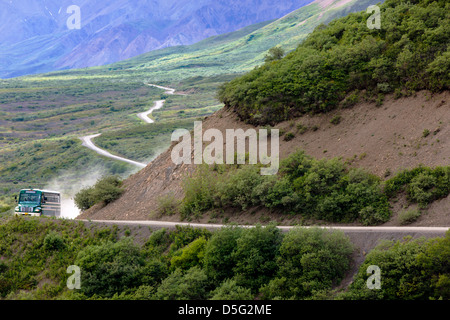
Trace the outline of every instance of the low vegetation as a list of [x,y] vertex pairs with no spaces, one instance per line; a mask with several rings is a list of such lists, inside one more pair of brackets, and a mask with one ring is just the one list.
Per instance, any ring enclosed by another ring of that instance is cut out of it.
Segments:
[[292,154],[281,163],[278,176],[260,176],[260,169],[258,165],[201,167],[193,176],[186,179],[185,186],[186,193],[181,209],[185,217],[198,214],[211,209],[232,207],[245,210],[251,207],[260,206],[285,213],[336,222],[350,222],[358,220],[365,224],[377,224],[387,221],[390,216],[388,199],[383,192],[380,179],[360,169],[348,169],[339,159],[323,160],[317,160],[307,156],[302,150]]
[[[340,298],[348,299],[405,300],[436,300],[441,299],[446,300],[450,299],[450,270],[448,262],[450,258],[450,230],[445,237],[426,240],[422,239],[399,241],[387,241],[381,244],[370,252],[361,266],[347,292],[341,295]],[[377,290],[371,290],[367,288],[367,268],[371,265],[377,265],[382,271],[381,288]]]
[[[0,299],[38,299],[101,300],[110,299],[145,300],[218,299],[225,300],[248,299],[360,299],[449,299],[449,283],[448,254],[450,246],[450,231],[445,238],[410,240],[399,242],[386,242],[369,253],[347,292],[336,292],[335,288],[351,268],[353,247],[348,237],[341,232],[317,228],[294,228],[284,234],[273,225],[244,228],[229,226],[213,232],[189,227],[178,227],[171,231],[164,229],[154,231],[147,237],[137,242],[129,232],[124,235],[118,227],[103,227],[81,222],[43,218],[29,218],[0,216],[0,233],[5,236],[0,238]],[[383,271],[381,290],[368,290],[366,285],[368,265],[378,265]],[[81,289],[67,289],[67,281],[71,275],[66,269],[73,264],[81,268]]]
[[107,177],[100,178],[93,186],[85,188],[81,190],[75,195],[74,200],[75,203],[78,208],[83,211],[90,208],[96,204],[101,203],[105,205],[117,199],[122,194],[123,190],[121,187],[122,186],[122,182],[120,178],[116,176],[105,176]]
[[399,213],[398,218],[399,223],[402,225],[406,225],[416,221],[421,215],[420,209],[416,208],[415,209],[411,209],[403,210]]
[[439,167],[433,168],[423,167],[402,171],[387,181],[383,181],[379,178],[362,169],[349,168],[338,158],[317,160],[307,155],[302,151],[297,151],[281,162],[278,176],[261,176],[259,165],[226,165],[202,166],[191,176],[186,178],[184,185],[185,197],[181,204],[182,218],[188,219],[198,217],[208,210],[234,208],[245,211],[251,208],[264,207],[276,212],[332,222],[351,222],[358,221],[365,225],[376,225],[387,221],[391,218],[390,200],[394,199],[399,192],[406,191],[410,204],[417,204],[422,208],[434,201],[448,196],[450,192],[450,167]]
[[450,89],[450,46],[450,35],[446,26],[450,25],[450,18],[447,13],[450,9],[448,1],[440,0],[416,0],[405,2],[394,0],[387,0],[380,5],[382,20],[382,29],[369,29],[366,24],[370,14],[364,11],[334,20],[327,25],[320,25],[292,52],[281,59],[269,59],[265,64],[222,86],[218,95],[221,101],[227,106],[234,109],[242,119],[254,124],[273,124],[309,112],[316,113],[329,111],[339,106],[342,101],[343,106],[351,106],[358,98],[356,92],[365,90],[365,98],[382,105],[386,93],[408,94],[420,90],[428,90],[435,92]]
[[385,193],[390,197],[394,197],[401,192],[406,192],[408,200],[412,203],[417,203],[421,208],[425,208],[432,202],[439,199],[444,198],[450,193],[450,166],[431,168],[423,166],[418,167],[410,170],[404,170],[400,172],[394,177],[386,181],[385,186]]

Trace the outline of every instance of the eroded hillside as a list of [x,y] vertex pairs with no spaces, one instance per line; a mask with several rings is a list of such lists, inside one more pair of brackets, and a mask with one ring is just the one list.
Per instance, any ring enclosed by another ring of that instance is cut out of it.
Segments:
[[[339,157],[350,166],[363,168],[383,179],[387,179],[403,169],[413,169],[421,164],[432,167],[448,165],[450,158],[450,92],[434,94],[422,90],[413,96],[396,99],[392,96],[387,96],[382,106],[377,106],[375,102],[361,102],[350,108],[336,110],[331,113],[311,116],[307,115],[274,126],[284,134],[280,139],[280,160],[299,149],[316,158],[330,158]],[[158,200],[169,193],[181,200],[184,195],[182,185],[183,178],[195,169],[195,164],[174,165],[171,158],[171,152],[175,144],[145,168],[124,181],[125,191],[119,199],[103,208],[93,207],[78,218],[126,220],[155,220],[159,219],[176,221],[180,219],[179,215],[161,217],[157,212]],[[210,222],[215,219],[224,219],[241,223],[273,220],[277,220],[284,224],[291,224],[300,221],[301,217],[288,217],[259,208],[253,208],[245,212],[227,211],[220,214],[205,214],[197,220],[204,222]],[[255,127],[240,121],[237,115],[229,109],[222,109],[204,120],[202,126],[203,131],[213,128],[218,129],[225,135],[225,129],[260,129],[266,127]],[[446,197],[431,204],[415,225],[441,226],[450,224],[450,199]],[[408,205],[401,195],[398,200],[392,202],[393,217],[386,225],[397,225],[396,213]],[[287,142],[285,138],[289,132],[295,136]],[[339,118],[339,123],[331,120]],[[210,143],[204,142],[204,148]]]

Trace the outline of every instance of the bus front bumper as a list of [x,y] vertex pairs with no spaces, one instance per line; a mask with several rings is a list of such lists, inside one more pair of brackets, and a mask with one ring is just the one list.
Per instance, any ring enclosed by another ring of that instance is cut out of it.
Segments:
[[15,212],[15,215],[20,216],[41,216],[41,212]]

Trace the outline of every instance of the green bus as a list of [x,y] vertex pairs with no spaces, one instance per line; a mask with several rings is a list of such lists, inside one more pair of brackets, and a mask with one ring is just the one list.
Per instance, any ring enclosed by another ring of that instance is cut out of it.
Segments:
[[15,197],[18,204],[15,209],[15,214],[18,215],[43,216],[60,217],[61,213],[61,197],[60,193],[56,191],[33,189],[22,189],[19,194],[19,198]]

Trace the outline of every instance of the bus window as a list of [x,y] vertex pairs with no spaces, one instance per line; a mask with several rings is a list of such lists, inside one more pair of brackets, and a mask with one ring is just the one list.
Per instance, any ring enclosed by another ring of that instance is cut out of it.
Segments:
[[19,199],[19,203],[27,202],[34,203],[40,203],[40,195],[38,194],[33,194],[21,193]]
[[45,202],[52,203],[60,203],[60,196],[57,194],[44,194],[44,198]]

